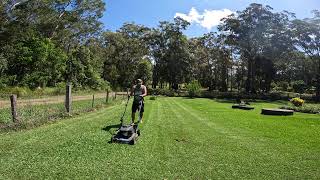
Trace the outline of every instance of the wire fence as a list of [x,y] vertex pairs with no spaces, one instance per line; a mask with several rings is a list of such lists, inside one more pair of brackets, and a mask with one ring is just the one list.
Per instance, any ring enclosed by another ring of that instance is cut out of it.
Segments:
[[18,123],[13,121],[12,108],[10,98],[4,99],[0,99],[0,128],[11,126],[15,124],[24,125],[34,125],[48,121],[52,121],[73,115],[77,115],[95,110],[126,99],[127,97],[127,92],[106,92],[104,93],[93,94],[87,95],[76,95],[72,96],[71,101],[71,112],[67,114],[65,104],[66,96],[57,96],[42,98],[30,98],[26,97],[22,98],[17,98],[16,104],[17,117]]

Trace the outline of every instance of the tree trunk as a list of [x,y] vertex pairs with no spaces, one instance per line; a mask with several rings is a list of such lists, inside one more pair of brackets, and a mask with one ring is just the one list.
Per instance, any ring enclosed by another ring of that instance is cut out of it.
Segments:
[[230,81],[230,90],[232,93],[233,89],[233,64],[232,62],[231,66],[230,70],[231,68],[230,75],[230,79],[229,77]]
[[223,64],[221,70],[222,68],[221,75],[221,91],[223,92],[227,92],[227,68],[226,64]]
[[252,87],[252,60],[251,57],[248,61],[247,76],[246,85],[245,85],[246,87],[245,88],[247,93],[250,93],[252,88],[251,85]]
[[254,61],[255,63],[255,59],[254,58],[250,58],[248,61],[248,75],[246,83],[246,92],[249,93],[256,93],[255,84],[255,77],[256,71]]
[[156,79],[153,79],[152,84],[152,88],[156,89],[158,83]]

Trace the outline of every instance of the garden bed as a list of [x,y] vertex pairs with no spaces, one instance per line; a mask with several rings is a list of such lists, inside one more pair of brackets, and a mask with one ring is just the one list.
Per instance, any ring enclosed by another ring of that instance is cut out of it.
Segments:
[[292,110],[296,112],[299,112],[313,114],[320,114],[320,104],[304,104],[303,106],[297,107],[293,105],[285,106],[280,107],[280,109],[283,109]]
[[288,116],[293,115],[294,111],[293,110],[279,109],[263,108],[261,112],[261,114],[268,115],[273,115],[284,116]]

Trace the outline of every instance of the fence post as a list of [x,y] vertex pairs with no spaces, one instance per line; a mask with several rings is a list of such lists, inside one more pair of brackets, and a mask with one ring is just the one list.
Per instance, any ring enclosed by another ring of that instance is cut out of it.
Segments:
[[95,95],[93,94],[92,104],[92,108],[94,108]]
[[12,118],[14,123],[15,123],[19,122],[18,118],[17,109],[17,95],[12,95],[10,96],[11,106]]
[[71,85],[69,82],[66,87],[66,95],[65,104],[65,108],[67,112],[67,113],[71,113],[71,102],[72,104],[71,95]]
[[106,103],[108,103],[109,99],[109,90],[107,89],[106,99]]
[[117,92],[115,92],[114,100],[115,99],[116,101]]

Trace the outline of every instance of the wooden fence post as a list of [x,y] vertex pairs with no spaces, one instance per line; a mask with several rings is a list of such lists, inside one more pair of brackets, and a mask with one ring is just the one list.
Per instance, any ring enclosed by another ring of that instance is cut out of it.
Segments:
[[116,101],[117,92],[115,92],[114,100],[115,99]]
[[71,85],[69,82],[66,87],[66,95],[65,104],[65,108],[67,113],[71,113],[71,102],[72,104],[71,95]]
[[17,109],[17,95],[12,95],[10,96],[11,104],[11,110],[13,122],[15,123],[19,122],[18,118]]
[[106,99],[106,103],[108,103],[109,99],[109,90],[107,89]]
[[92,106],[93,109],[94,107],[94,105],[95,97],[93,93]]

